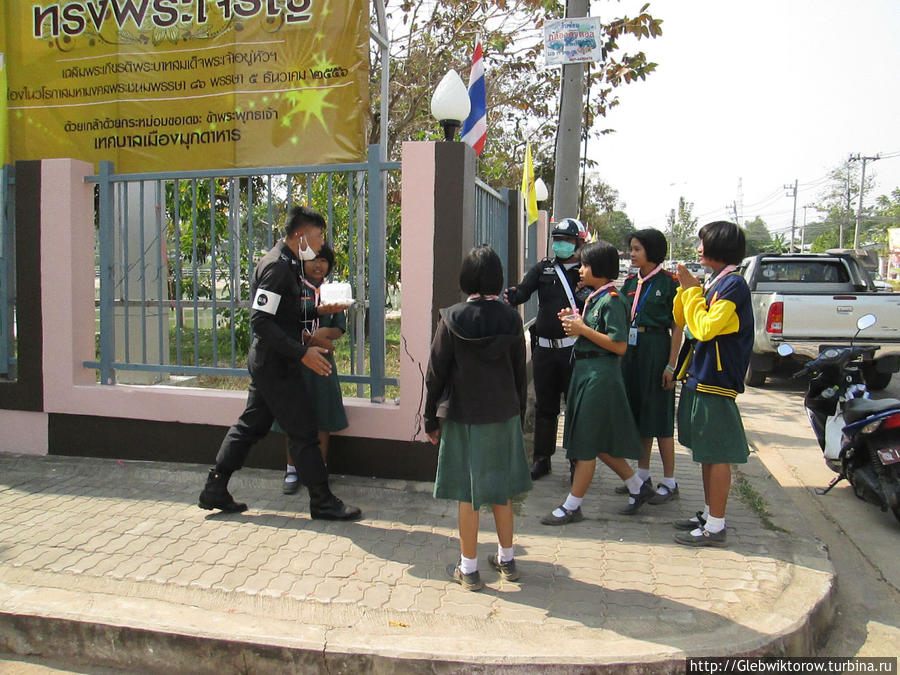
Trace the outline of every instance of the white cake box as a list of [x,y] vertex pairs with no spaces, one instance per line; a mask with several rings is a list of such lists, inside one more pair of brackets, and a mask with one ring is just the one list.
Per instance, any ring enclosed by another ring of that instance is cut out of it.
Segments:
[[351,285],[346,282],[335,282],[333,283],[323,283],[320,287],[320,302],[323,304],[339,304],[348,306],[354,303]]

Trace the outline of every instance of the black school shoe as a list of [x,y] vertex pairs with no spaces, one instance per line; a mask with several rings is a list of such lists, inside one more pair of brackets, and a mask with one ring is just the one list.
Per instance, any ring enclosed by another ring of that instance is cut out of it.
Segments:
[[565,512],[563,516],[556,516],[552,511],[541,519],[541,523],[545,525],[561,525],[583,521],[584,517],[580,506],[574,510],[567,510],[562,504],[557,508],[559,508]]
[[727,541],[726,528],[716,533],[711,533],[704,528],[700,528],[701,535],[694,535],[690,532],[678,532],[674,535],[674,539],[677,543],[688,546],[697,547],[723,547],[727,545]]
[[484,586],[478,571],[468,574],[464,574],[461,570],[458,563],[454,563],[446,567],[446,571],[451,581],[460,584],[465,590],[474,591],[481,590]]
[[649,480],[644,482],[641,486],[639,493],[630,495],[634,502],[628,504],[617,512],[622,515],[632,515],[636,513],[643,504],[657,494]]
[[698,528],[702,528],[706,522],[702,511],[697,511],[694,518],[685,519],[674,521],[673,524],[676,530],[689,531]]
[[[648,500],[648,503],[652,505],[660,505],[672,500],[679,498],[679,490],[677,484],[674,488],[670,488],[664,484],[658,484],[656,494]],[[658,491],[663,487],[667,492],[663,494]]]
[[[615,494],[624,495],[630,494],[628,488],[623,483],[614,489]],[[648,477],[644,482],[650,482],[652,486],[652,478]]]

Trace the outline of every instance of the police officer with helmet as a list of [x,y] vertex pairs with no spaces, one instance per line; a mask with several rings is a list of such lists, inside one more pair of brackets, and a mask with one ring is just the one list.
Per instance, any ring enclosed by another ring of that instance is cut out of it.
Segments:
[[558,418],[560,410],[560,396],[567,393],[572,369],[571,354],[576,339],[565,335],[558,313],[564,308],[573,307],[581,311],[589,290],[578,289],[580,263],[578,252],[586,237],[586,230],[579,220],[565,217],[551,231],[553,257],[542,260],[529,270],[519,284],[504,290],[504,297],[511,306],[525,303],[537,290],[539,307],[536,320],[531,329],[533,374],[536,400],[535,408],[534,453],[531,476],[534,481],[551,472],[550,457],[555,453]]
[[231,474],[241,468],[252,446],[266,435],[276,419],[289,438],[289,451],[302,483],[309,489],[311,518],[335,520],[354,520],[361,517],[360,509],[345,504],[330,492],[327,470],[320,451],[314,402],[302,379],[302,369],[308,368],[322,377],[331,373],[331,366],[321,347],[303,345],[301,332],[302,324],[301,302],[303,275],[303,261],[315,259],[324,242],[325,221],[320,212],[298,205],[291,210],[285,228],[285,236],[260,260],[252,276],[250,285],[252,301],[250,319],[254,334],[248,357],[248,368],[251,378],[246,407],[239,419],[227,432],[199,499],[200,508],[236,512],[246,511],[247,505],[234,500],[226,488]]

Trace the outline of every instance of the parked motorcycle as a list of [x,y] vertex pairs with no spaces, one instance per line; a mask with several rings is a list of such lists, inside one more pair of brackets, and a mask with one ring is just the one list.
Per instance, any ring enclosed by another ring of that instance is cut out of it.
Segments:
[[[878,506],[884,511],[890,509],[900,522],[900,399],[871,399],[862,375],[863,361],[870,362],[878,346],[853,346],[855,335],[850,346],[824,346],[817,358],[806,363],[794,378],[809,376],[807,392],[804,399],[804,406],[828,467],[837,474],[826,488],[815,490],[820,495],[826,494],[843,479],[848,479],[858,498]],[[859,317],[857,334],[876,323],[875,315],[869,314]],[[896,373],[900,364],[894,359],[877,361],[878,367]],[[794,351],[787,343],[777,348],[780,356],[788,356]]]

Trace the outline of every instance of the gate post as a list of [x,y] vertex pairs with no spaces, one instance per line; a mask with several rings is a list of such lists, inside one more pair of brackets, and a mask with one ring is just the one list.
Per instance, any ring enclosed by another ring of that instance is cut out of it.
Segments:
[[115,243],[113,216],[113,184],[111,180],[113,169],[113,163],[109,161],[100,161],[99,166],[99,221],[100,287],[100,383],[106,385],[115,385],[114,353],[115,337],[114,294]]
[[370,363],[370,401],[384,402],[385,387],[384,383],[385,371],[385,305],[386,247],[387,215],[386,210],[384,170],[381,164],[380,145],[370,145],[368,149],[368,200],[369,222],[368,232],[369,244],[369,331],[370,343],[369,347]]

